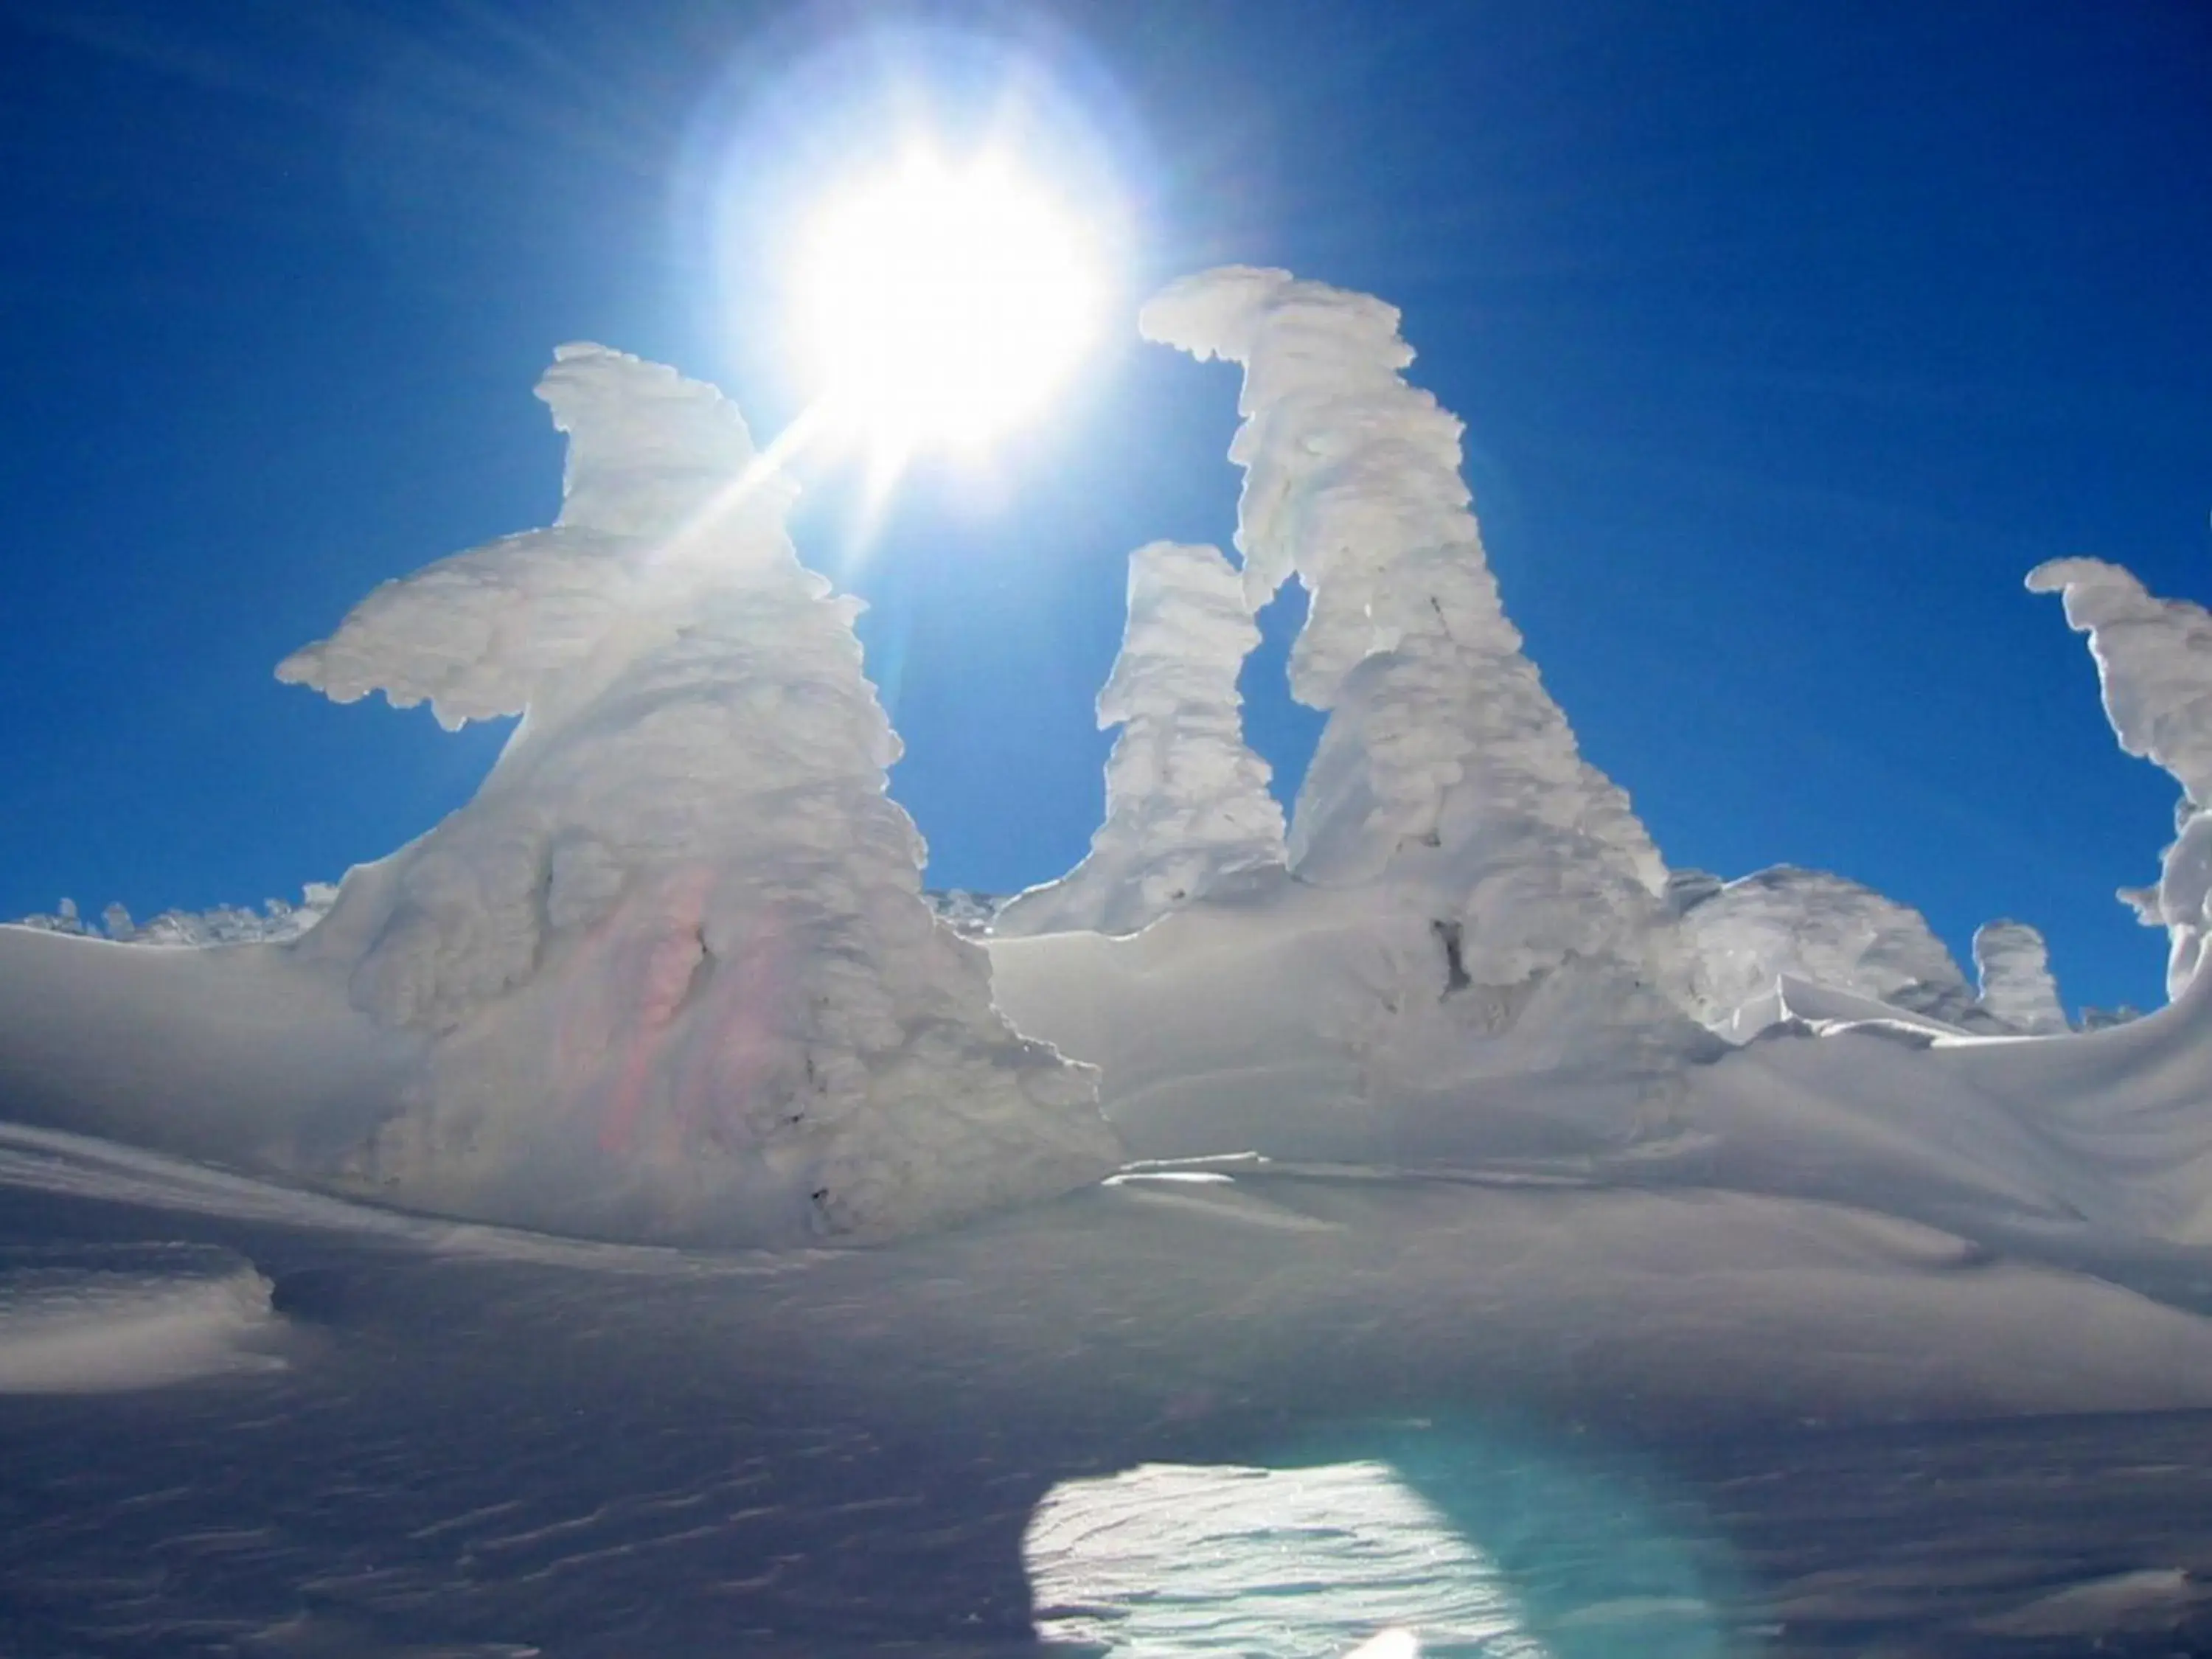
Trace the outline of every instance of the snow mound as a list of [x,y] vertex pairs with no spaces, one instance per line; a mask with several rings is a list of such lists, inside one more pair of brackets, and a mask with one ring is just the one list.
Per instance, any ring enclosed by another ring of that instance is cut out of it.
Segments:
[[800,566],[783,526],[794,487],[755,452],[742,418],[715,391],[620,352],[565,346],[538,390],[570,441],[560,521],[447,559],[374,592],[331,638],[289,658],[278,672],[343,701],[380,689],[397,704],[428,700],[444,722],[520,712],[526,715],[477,798],[417,842],[350,876],[302,954],[348,972],[354,1003],[384,1026],[422,1033],[429,1047],[416,1097],[327,1176],[346,1187],[421,1207],[573,1231],[732,1243],[892,1236],[1069,1188],[1109,1172],[1119,1160],[1087,1071],[1015,1033],[991,1006],[988,960],[922,899],[920,836],[884,790],[899,744],[861,668],[853,601]]
[[242,1370],[264,1369],[276,1362],[248,1346],[274,1328],[270,1284],[242,1257],[222,1249],[180,1244],[0,1249],[0,1394],[105,1393],[158,1387]]
[[2165,850],[2158,886],[2121,892],[2147,925],[2165,927],[2169,933],[2168,996],[2176,999],[2197,971],[2212,923],[2212,613],[2188,600],[2156,599],[2130,571],[2100,560],[2074,558],[2047,562],[2029,574],[2027,586],[2032,592],[2061,593],[2068,624],[2088,636],[2107,714],[2123,750],[2161,766],[2182,786],[2175,841]]
[[1014,897],[993,919],[994,933],[1013,936],[1085,928],[1112,934],[1133,933],[1178,905],[1201,896],[1225,876],[1285,861],[1283,815],[1267,787],[1270,769],[1244,744],[1237,677],[1259,635],[1239,574],[1215,548],[1158,542],[1131,556],[1126,632],[1121,653],[1097,702],[1099,724],[1123,728],[1107,763],[1107,815],[1085,860],[1066,877]]
[[1717,1027],[1730,1023],[1738,1010],[1769,992],[1784,976],[1897,1006],[1959,1027],[1983,1024],[1974,989],[1921,913],[1858,883],[1826,872],[1778,866],[1728,883],[1688,907],[1680,923],[1692,958],[1692,993],[1700,1018]]
[[1983,1008],[1992,1017],[2016,1030],[2034,1035],[2052,1035],[2067,1031],[2069,1025],[2049,964],[2048,947],[2040,932],[2028,924],[2001,919],[1978,928],[1972,942]]

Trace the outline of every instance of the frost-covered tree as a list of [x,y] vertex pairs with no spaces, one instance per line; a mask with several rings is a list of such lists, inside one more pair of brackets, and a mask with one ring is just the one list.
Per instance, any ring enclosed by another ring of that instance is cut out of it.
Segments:
[[1232,874],[1284,861],[1284,816],[1267,787],[1270,769],[1244,743],[1237,676],[1259,635],[1239,574],[1215,548],[1158,541],[1131,555],[1126,631],[1121,653],[1097,703],[1099,725],[1121,727],[1106,768],[1107,813],[1085,858],[1069,875],[1014,897],[994,918],[993,933],[1006,937],[1082,929],[1113,934],[1132,933]]
[[1456,985],[1523,985],[1569,963],[1608,963],[1639,981],[1674,976],[1655,956],[1665,939],[1665,867],[1623,792],[1583,759],[1565,715],[1546,691],[1502,605],[1462,477],[1461,422],[1402,377],[1413,355],[1400,336],[1398,311],[1380,301],[1270,270],[1233,266],[1174,283],[1144,308],[1139,326],[1150,338],[1243,366],[1240,427],[1230,453],[1245,470],[1237,531],[1249,601],[1256,608],[1295,573],[1310,593],[1309,617],[1291,656],[1292,694],[1331,716],[1295,806],[1288,842],[1292,869],[1305,882],[1341,886],[1378,881],[1398,898],[1431,908]]
[[278,673],[345,702],[380,689],[394,704],[428,701],[443,722],[519,713],[524,719],[476,799],[398,854],[349,873],[333,912],[299,949],[349,969],[355,1001],[382,1022],[428,1040],[420,1096],[351,1160],[349,1182],[428,1207],[633,1237],[738,1242],[897,1234],[1079,1186],[1114,1167],[1118,1144],[1096,1109],[1094,1076],[1015,1033],[992,1006],[986,955],[935,917],[920,891],[921,840],[884,786],[898,744],[861,668],[853,601],[800,566],[783,526],[793,487],[756,452],[738,412],[713,388],[604,347],[564,346],[538,390],[570,441],[559,522],[451,557],[371,593],[332,637],[289,658]]
[[2175,840],[2163,854],[2160,879],[2154,888],[2124,890],[2120,896],[2147,925],[2166,927],[2169,936],[2168,995],[2177,998],[2196,974],[2212,923],[2212,613],[2193,602],[2155,598],[2125,568],[2094,559],[2074,558],[2045,562],[2027,577],[2031,592],[2061,593],[2069,625],[2085,635],[2098,667],[2105,708],[2122,750],[2164,768],[2182,786]]
[[1976,994],[1956,961],[1919,912],[1856,881],[1826,872],[1780,865],[1732,881],[1701,896],[1685,911],[1681,931],[1692,957],[1693,992],[1700,1017],[1716,1025],[1785,975],[1964,1025],[1979,1024]]
[[2055,1035],[2069,1029],[2049,961],[2048,947],[2041,933],[2031,925],[2000,919],[1983,925],[1973,936],[1972,949],[1979,981],[1981,1006],[1990,1015],[2014,1030],[2032,1035]]

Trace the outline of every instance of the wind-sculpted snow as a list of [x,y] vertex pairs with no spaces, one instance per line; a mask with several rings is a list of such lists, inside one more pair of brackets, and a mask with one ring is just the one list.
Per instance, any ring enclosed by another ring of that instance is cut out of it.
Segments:
[[1625,984],[1674,982],[1660,926],[1666,870],[1622,791],[1582,759],[1566,720],[1543,687],[1503,608],[1459,471],[1461,422],[1401,376],[1413,355],[1398,334],[1398,312],[1379,300],[1241,266],[1207,272],[1172,285],[1144,307],[1139,327],[1151,338],[1244,366],[1241,425],[1230,453],[1245,470],[1237,533],[1249,599],[1257,605],[1295,573],[1310,593],[1310,616],[1291,654],[1293,695],[1332,714],[1296,804],[1288,845],[1293,872],[1310,884],[1374,884],[1455,934],[1454,975],[1487,988],[1523,987],[1570,963],[1618,969]]
[[1827,872],[1782,865],[1732,881],[1687,908],[1680,926],[1693,960],[1692,981],[1700,1017],[1717,1026],[1786,976],[1889,1004],[1956,1025],[1976,1024],[1977,997],[1957,963],[1920,913],[1855,881]]
[[1980,985],[1980,1003],[1990,1015],[2014,1030],[2033,1035],[2055,1035],[2069,1028],[2049,963],[2047,945],[2040,932],[2031,926],[2008,919],[1985,924],[1975,933],[1972,945]]
[[1097,703],[1100,725],[1122,727],[1107,765],[1107,815],[1085,859],[1064,878],[1017,896],[993,920],[992,932],[1009,937],[1084,928],[1112,934],[1133,933],[1178,905],[1201,896],[1225,875],[1284,862],[1284,817],[1267,787],[1269,769],[1244,743],[1237,677],[1260,635],[1237,572],[1214,548],[1159,542],[1140,549],[1130,557],[1127,621],[1121,652]]
[[527,716],[475,800],[385,864],[356,871],[302,955],[347,969],[355,1002],[380,1023],[430,1038],[422,1093],[336,1172],[343,1183],[426,1207],[612,1236],[756,1242],[902,1233],[1095,1180],[1117,1161],[1088,1073],[1013,1032],[991,1006],[987,958],[935,917],[920,893],[920,837],[884,788],[898,744],[860,668],[853,602],[800,567],[781,525],[793,486],[754,453],[742,419],[714,391],[602,347],[565,347],[538,391],[571,439],[561,522],[438,563],[374,592],[331,640],[295,654],[281,672],[344,700],[380,688],[397,703],[428,697],[445,720],[520,711]]
[[2027,578],[2031,592],[2062,593],[2068,623],[2087,635],[2097,665],[2106,710],[2123,750],[2160,765],[2182,786],[2176,838],[2162,856],[2160,880],[2155,888],[2124,890],[2121,894],[2147,925],[2165,927],[2169,933],[2168,995],[2177,999],[2197,971],[2212,923],[2212,614],[2193,602],[2155,598],[2126,569],[2095,559],[2074,558],[2045,562]]

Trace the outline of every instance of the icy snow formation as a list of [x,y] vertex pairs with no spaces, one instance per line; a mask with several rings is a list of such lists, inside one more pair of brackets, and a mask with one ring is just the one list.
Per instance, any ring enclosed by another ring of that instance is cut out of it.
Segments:
[[2039,931],[2027,924],[2001,919],[1984,925],[1974,934],[1972,948],[1979,980],[1981,1006],[1992,1017],[2016,1030],[2033,1035],[2052,1035],[2067,1031],[2069,1025],[2049,964],[2047,945]]
[[2068,623],[2087,635],[2098,667],[2105,708],[2123,750],[2160,765],[2182,785],[2175,839],[2163,854],[2160,882],[2154,888],[2124,890],[2121,894],[2147,925],[2165,927],[2169,933],[2168,996],[2177,999],[2196,972],[2212,924],[2212,613],[2191,601],[2154,598],[2130,571],[2096,559],[2072,558],[2045,562],[2029,574],[2027,586],[2035,592],[2061,592]]
[[1175,907],[1204,894],[1225,876],[1285,861],[1283,815],[1267,787],[1270,769],[1244,744],[1237,678],[1260,635],[1239,574],[1215,548],[1158,541],[1131,555],[1123,647],[1097,704],[1100,726],[1122,727],[1107,765],[1107,815],[1085,860],[1066,877],[1015,896],[993,919],[993,933],[1009,937],[1086,928],[1108,934],[1133,933]]
[[1144,307],[1139,327],[1154,340],[1243,364],[1242,423],[1231,453],[1245,469],[1237,531],[1247,611],[1295,574],[1310,592],[1309,617],[1291,656],[1292,691],[1331,715],[1292,816],[1286,868],[1258,863],[1124,939],[1091,931],[991,937],[997,995],[1016,1023],[1103,1066],[1107,1113],[1146,1156],[1176,1157],[1258,1148],[1273,1156],[1342,1161],[1451,1162],[1620,1145],[1664,1121],[1685,1062],[1717,1045],[1687,1015],[1688,988],[1662,861],[1621,792],[1586,763],[1504,613],[1458,470],[1460,423],[1401,377],[1411,357],[1387,304],[1274,271],[1218,270],[1173,285]]
[[1291,654],[1291,690],[1299,700],[1332,714],[1296,804],[1288,845],[1293,872],[1305,882],[1339,886],[1380,881],[1401,905],[1424,909],[1457,939],[1453,974],[1478,987],[1521,987],[1569,962],[1612,964],[1628,981],[1672,981],[1669,965],[1656,960],[1666,870],[1623,792],[1586,763],[1504,611],[1459,471],[1461,422],[1401,375],[1413,355],[1398,333],[1399,313],[1382,301],[1271,270],[1232,266],[1174,283],[1145,307],[1139,325],[1149,338],[1243,365],[1242,422],[1230,453],[1246,470],[1237,519],[1248,599],[1257,607],[1295,573],[1310,593],[1309,617]]
[[1827,872],[1782,865],[1728,883],[1686,908],[1680,925],[1692,958],[1692,991],[1701,1018],[1717,1025],[1785,976],[1886,1003],[1954,1024],[1974,1023],[1978,1000],[1957,963],[1920,913],[1855,881]]
[[442,722],[520,712],[526,716],[474,801],[390,860],[352,872],[330,917],[299,948],[307,959],[344,966],[358,1007],[428,1042],[421,1094],[346,1161],[342,1182],[423,1207],[623,1237],[781,1243],[820,1235],[890,1237],[1092,1181],[1118,1162],[1088,1071],[1017,1035],[991,1006],[988,958],[935,916],[920,892],[921,840],[884,789],[898,744],[861,669],[851,601],[799,565],[783,526],[793,486],[756,453],[739,414],[712,388],[604,347],[564,346],[538,390],[570,441],[559,522],[448,558],[371,593],[331,638],[295,653],[278,672],[344,702],[380,689],[396,704],[428,700]]

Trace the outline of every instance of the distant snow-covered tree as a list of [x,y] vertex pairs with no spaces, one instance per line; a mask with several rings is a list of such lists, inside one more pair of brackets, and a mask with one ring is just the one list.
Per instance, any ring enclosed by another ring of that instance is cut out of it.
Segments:
[[1976,994],[1955,960],[1919,912],[1854,880],[1825,872],[1779,865],[1734,880],[1704,896],[1683,915],[1683,935],[1692,954],[1693,992],[1700,1017],[1717,1025],[1784,976],[1856,994],[1963,1026],[1981,1024]]
[[2029,925],[2006,919],[1984,924],[1973,936],[1972,949],[1980,983],[1980,1005],[1990,1015],[2017,1030],[2033,1035],[2054,1035],[2070,1029],[2049,964],[2048,949],[2041,932]]
[[1215,548],[1158,542],[1131,555],[1126,632],[1121,653],[1097,704],[1100,726],[1121,727],[1107,765],[1105,817],[1084,860],[1066,876],[1017,896],[1001,908],[991,925],[995,935],[1015,936],[1079,929],[1126,935],[1211,889],[1224,876],[1284,862],[1284,818],[1267,787],[1270,769],[1244,743],[1237,677],[1259,635],[1239,574]]

